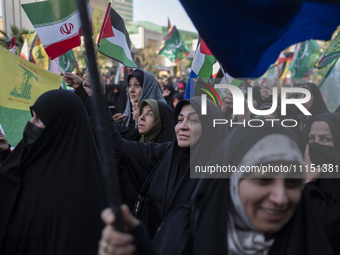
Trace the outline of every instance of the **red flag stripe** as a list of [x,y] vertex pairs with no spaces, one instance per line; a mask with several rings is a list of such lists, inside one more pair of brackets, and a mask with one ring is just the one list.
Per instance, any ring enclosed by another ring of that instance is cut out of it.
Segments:
[[55,43],[46,47],[45,50],[48,55],[50,58],[52,60],[61,55],[65,53],[71,49],[81,45],[81,43],[79,35],[75,35],[75,36],[66,40]]
[[212,53],[202,38],[201,37],[200,48],[201,53],[205,54],[206,55],[213,55]]

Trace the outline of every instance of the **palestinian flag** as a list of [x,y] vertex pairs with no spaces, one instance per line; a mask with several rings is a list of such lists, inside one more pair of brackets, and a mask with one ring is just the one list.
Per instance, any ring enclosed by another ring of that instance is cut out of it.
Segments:
[[208,47],[202,38],[201,38],[196,50],[192,64],[192,71],[191,71],[188,83],[186,87],[185,98],[187,99],[193,96],[194,95],[195,87],[194,89],[195,85],[194,79],[201,78],[203,82],[208,82],[212,75],[213,69],[213,65],[216,61],[216,59],[209,49]]
[[[52,60],[81,44],[80,37],[82,35],[80,15],[77,8],[75,1],[65,0],[48,0],[50,1],[37,2],[25,4],[21,4],[23,8],[39,36],[40,40],[44,47],[46,52],[50,58]],[[89,1],[87,2],[88,13],[91,13]]]
[[124,21],[114,9],[109,5],[108,14],[104,17],[107,17],[103,24],[101,33],[98,44],[99,46],[98,50],[103,54],[120,62],[125,66],[130,67],[137,67],[131,55],[130,48],[131,43],[130,40],[129,35],[126,29]]
[[203,39],[201,39],[196,51],[194,57],[192,64],[192,69],[198,76],[199,77],[203,79],[203,80],[208,79],[212,76],[213,65],[216,61],[216,59],[207,46]]

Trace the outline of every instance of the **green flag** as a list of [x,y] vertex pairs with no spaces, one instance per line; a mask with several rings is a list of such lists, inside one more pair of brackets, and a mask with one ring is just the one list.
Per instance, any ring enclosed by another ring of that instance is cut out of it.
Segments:
[[67,52],[59,57],[59,64],[62,69],[66,72],[73,72],[76,66],[75,63],[75,56],[73,52],[73,50],[71,50]]
[[310,40],[308,41],[302,42],[298,47],[293,61],[289,68],[292,74],[292,78],[302,78],[308,75],[309,71],[311,71],[316,65],[319,59],[322,52],[315,40]]
[[[59,57],[59,65],[61,69],[65,72],[67,72],[71,73],[76,67],[75,61],[76,61],[73,51],[74,50],[71,50],[67,52],[60,56]],[[69,90],[73,90],[73,88],[68,86],[67,85],[65,81],[63,79],[61,86],[62,89]]]
[[334,38],[325,52],[320,59],[318,65],[319,68],[322,68],[326,66],[332,62],[340,57],[340,33],[338,33],[338,35]]
[[340,59],[339,59],[335,61],[330,65],[329,66],[324,78],[323,79],[319,86],[322,94],[324,98],[326,98],[325,102],[326,102],[328,110],[332,112],[335,111],[340,104],[340,96],[339,98],[340,90]]
[[168,58],[171,62],[175,62],[176,63],[190,54],[189,52],[189,48],[188,47],[182,38],[177,29],[175,25],[165,38],[164,38],[160,47],[158,54]]

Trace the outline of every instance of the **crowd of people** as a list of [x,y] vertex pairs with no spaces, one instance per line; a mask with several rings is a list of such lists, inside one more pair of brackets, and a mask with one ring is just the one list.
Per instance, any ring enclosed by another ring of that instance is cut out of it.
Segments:
[[[99,154],[91,101],[92,87],[88,72],[82,77],[67,72],[63,79],[75,91],[53,90],[42,94],[30,108],[32,117],[23,131],[23,138],[12,152],[5,136],[0,133],[0,251],[0,255],[29,254],[41,255],[58,254],[125,254],[169,254],[289,255],[317,255],[340,254],[340,182],[338,170],[340,162],[340,113],[329,112],[317,85],[308,82],[294,85],[307,90],[312,94],[310,100],[302,105],[312,114],[305,116],[295,105],[289,105],[286,116],[282,114],[279,108],[267,115],[252,114],[245,103],[244,115],[233,115],[233,94],[227,90],[220,106],[210,100],[206,100],[207,113],[203,113],[201,96],[183,99],[186,83],[181,80],[174,85],[167,79],[156,79],[152,73],[137,68],[128,75],[126,85],[105,82],[104,77],[100,81],[107,109],[107,116],[112,134],[112,158],[118,170],[123,204],[121,208],[124,232],[115,228],[116,216],[106,203],[106,183],[101,175],[102,159]],[[215,119],[223,119],[240,123],[244,120],[261,119],[280,119],[293,119],[299,124],[291,128],[265,122],[261,127],[217,125],[211,129]],[[241,85],[245,93],[250,85],[253,90],[253,106],[260,110],[270,109],[273,101],[271,88],[246,83]],[[208,173],[202,174],[201,178],[189,178],[193,165],[218,165],[222,166],[231,165],[237,170],[221,178],[210,178]],[[267,172],[241,172],[242,166],[281,167],[291,171]],[[288,95],[297,99],[306,96],[301,93]]]

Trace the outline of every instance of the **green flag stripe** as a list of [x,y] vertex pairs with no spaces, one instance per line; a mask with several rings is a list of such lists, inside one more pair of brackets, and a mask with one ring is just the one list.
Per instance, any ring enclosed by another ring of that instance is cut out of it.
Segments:
[[31,114],[29,110],[28,111],[22,110],[12,109],[1,106],[0,107],[0,114],[1,118],[0,123],[2,126],[4,130],[6,137],[11,145],[11,146],[15,147],[22,138],[23,136],[23,131],[26,124],[31,118]]
[[201,68],[198,74],[198,77],[205,78],[210,78],[212,74],[213,66],[213,65],[216,60],[216,58],[214,56],[210,55],[205,55],[205,59]]
[[[67,0],[54,0],[52,1],[47,1],[31,3],[26,4],[22,4],[22,6],[30,20],[34,26],[50,25],[61,22],[67,19],[73,15],[78,12],[77,5],[76,7],[75,1]],[[89,3],[88,6],[89,9]]]
[[113,44],[109,41],[106,39],[102,39],[101,42],[100,46],[99,51],[100,52],[105,55],[112,58],[112,56],[115,56],[114,60],[115,59],[120,62],[126,66],[131,67],[137,67],[137,65],[132,61],[128,59],[123,48],[117,45]]

